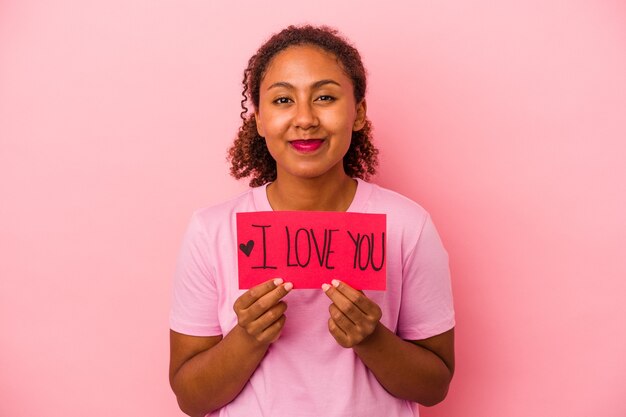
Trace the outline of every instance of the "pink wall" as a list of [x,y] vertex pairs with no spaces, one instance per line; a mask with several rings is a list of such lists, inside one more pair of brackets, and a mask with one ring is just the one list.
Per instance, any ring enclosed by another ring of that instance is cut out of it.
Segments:
[[289,22],[306,22],[335,24],[360,47],[370,72],[369,107],[383,159],[378,182],[418,200],[432,213],[451,255],[458,320],[458,371],[447,401],[422,413],[428,417],[626,416],[626,330],[626,7],[624,1],[532,1],[340,2],[247,2],[171,1],[7,0],[0,2],[0,386],[0,416],[180,416],[167,382],[169,282],[181,235],[192,209],[226,199],[246,186],[228,178],[224,153],[238,125],[239,83],[246,60],[263,39]]

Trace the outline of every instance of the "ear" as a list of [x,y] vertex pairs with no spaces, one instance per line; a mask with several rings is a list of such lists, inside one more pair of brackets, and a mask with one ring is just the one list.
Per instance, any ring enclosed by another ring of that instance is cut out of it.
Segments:
[[257,132],[261,137],[265,137],[264,129],[262,124],[260,120],[258,111],[255,111],[254,115]]
[[356,111],[357,109],[357,111],[355,120],[353,126],[353,131],[357,131],[361,130],[364,126],[366,121],[366,117],[367,107],[365,99],[364,99],[359,103],[357,105]]

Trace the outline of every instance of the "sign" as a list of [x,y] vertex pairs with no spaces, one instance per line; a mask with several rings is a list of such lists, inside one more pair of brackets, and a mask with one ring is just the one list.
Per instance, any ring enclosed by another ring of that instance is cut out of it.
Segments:
[[302,211],[267,211],[259,212],[237,213],[237,241],[239,284],[240,289],[247,289],[272,278],[281,278],[294,284],[294,289],[318,288],[334,279],[342,280],[356,289],[386,290],[386,215],[342,212]]

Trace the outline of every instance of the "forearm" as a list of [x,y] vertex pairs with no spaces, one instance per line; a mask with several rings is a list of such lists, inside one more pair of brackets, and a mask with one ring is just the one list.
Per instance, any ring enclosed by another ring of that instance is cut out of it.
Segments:
[[240,326],[235,326],[221,341],[211,348],[197,354],[185,362],[176,373],[172,381],[172,387],[176,395],[180,408],[187,414],[191,416],[203,416],[209,412],[222,407],[234,399],[241,391],[263,358],[269,345],[259,343],[251,338]]
[[416,402],[428,406],[436,404],[443,400],[446,396],[453,372],[440,357],[426,348],[404,340],[400,338],[383,325],[379,323],[375,331],[363,342],[353,347],[354,351],[371,371],[384,388],[394,396]]

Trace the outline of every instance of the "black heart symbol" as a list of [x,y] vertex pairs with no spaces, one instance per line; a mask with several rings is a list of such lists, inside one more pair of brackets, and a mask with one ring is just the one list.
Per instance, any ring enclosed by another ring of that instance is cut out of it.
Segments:
[[240,243],[239,248],[247,257],[249,257],[252,250],[254,246],[254,242],[253,240],[249,240],[245,245]]

